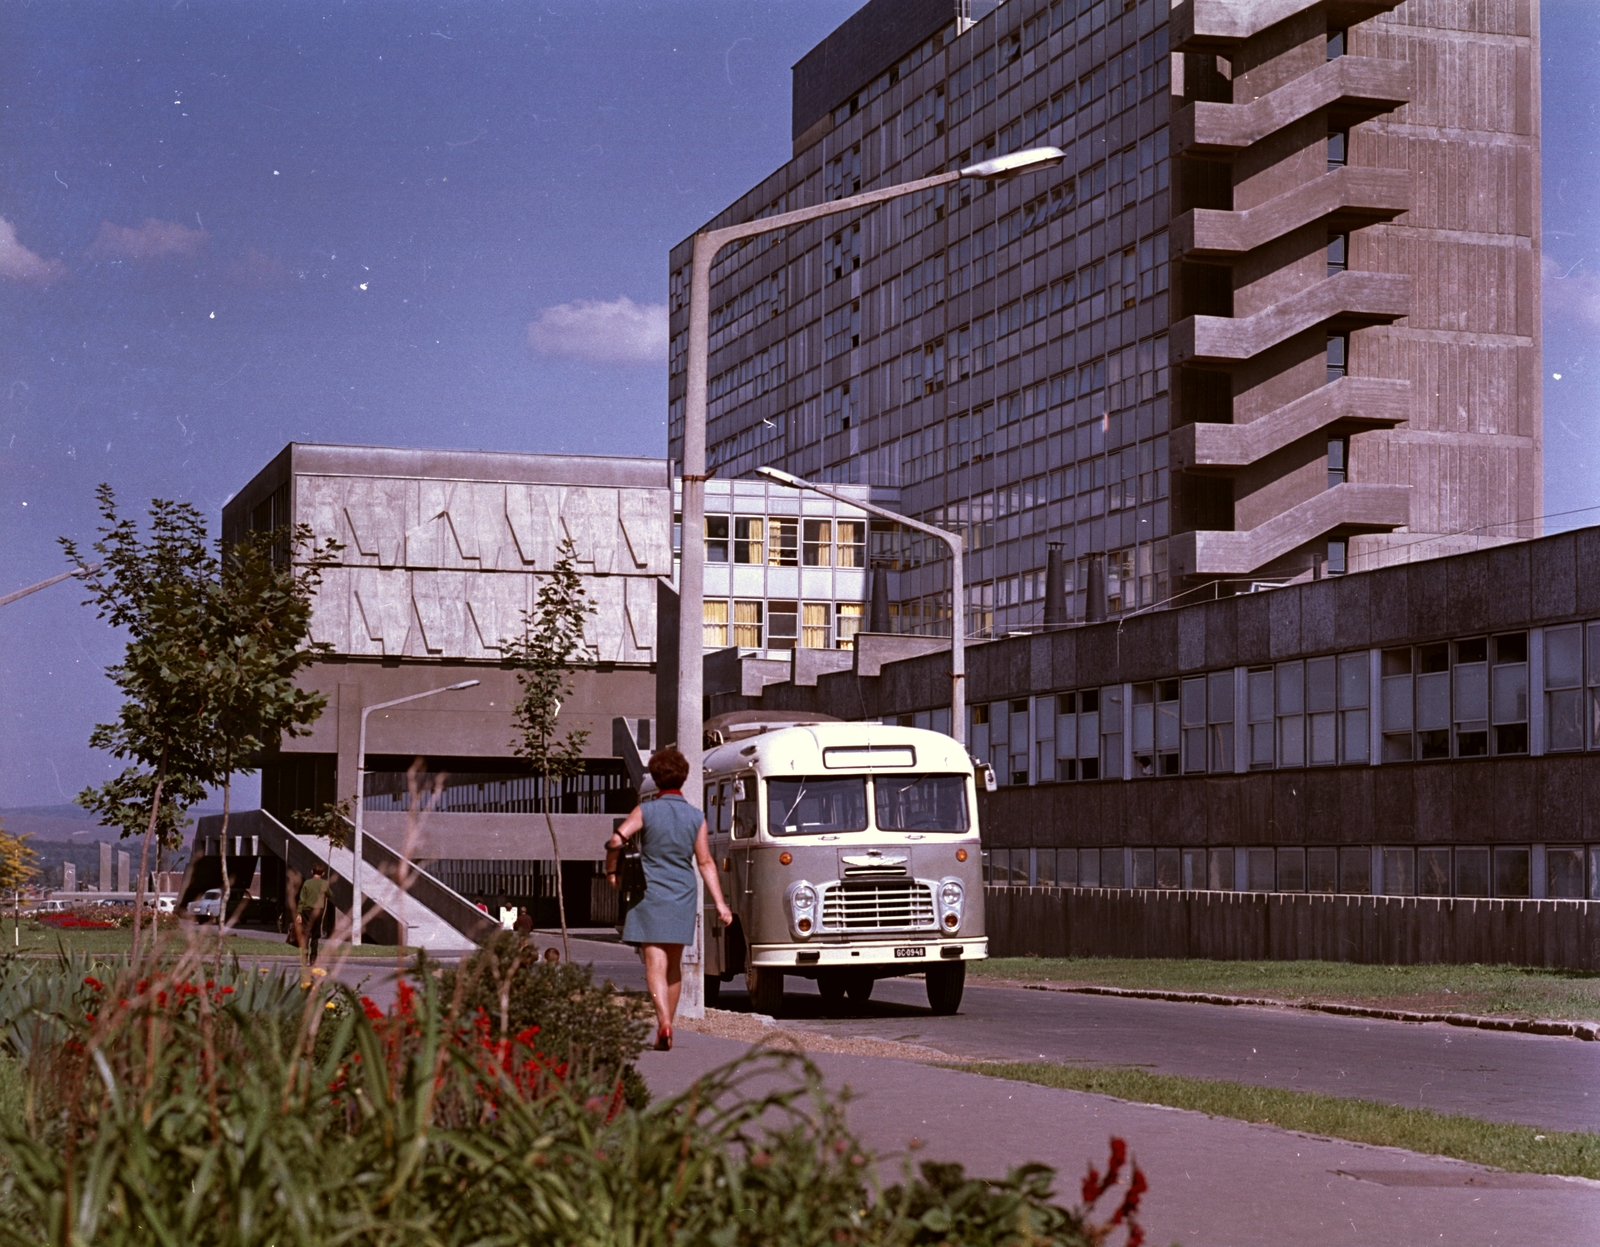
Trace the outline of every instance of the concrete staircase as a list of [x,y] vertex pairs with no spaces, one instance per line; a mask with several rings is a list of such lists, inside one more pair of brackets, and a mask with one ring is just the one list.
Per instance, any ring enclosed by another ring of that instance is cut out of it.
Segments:
[[[364,940],[371,943],[405,945],[439,953],[471,952],[499,928],[497,922],[459,894],[370,834],[363,839]],[[328,867],[335,907],[348,914],[353,898],[351,879],[354,857],[351,849],[333,847],[327,838],[297,834],[264,810],[235,812],[230,818],[228,856],[241,858],[270,854],[304,878],[318,862]],[[191,877],[198,862],[221,854],[221,816],[209,816],[198,820],[191,855]]]

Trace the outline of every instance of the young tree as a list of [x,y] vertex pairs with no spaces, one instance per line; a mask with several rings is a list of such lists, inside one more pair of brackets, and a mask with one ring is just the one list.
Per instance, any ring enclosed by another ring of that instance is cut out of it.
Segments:
[[8,834],[0,826],[0,890],[20,890],[38,875],[38,856],[27,842],[31,838],[30,834],[15,836]]
[[[135,520],[119,516],[112,487],[103,483],[96,492],[104,525],[93,547],[101,561],[83,577],[98,615],[129,635],[122,661],[107,671],[125,698],[116,722],[96,725],[89,743],[134,763],[151,777],[134,916],[134,952],[138,951],[149,858],[169,784],[175,780],[187,792],[215,780],[208,720],[211,695],[205,676],[205,648],[210,639],[206,621],[208,591],[217,574],[217,562],[207,538],[205,520],[192,505],[157,499],[151,504],[149,537],[142,535]],[[72,567],[91,564],[70,538],[60,541]],[[79,797],[86,809],[121,798],[91,789]],[[130,779],[122,795],[136,791]]]
[[516,669],[521,695],[512,713],[518,734],[513,743],[514,750],[542,780],[543,806],[555,864],[557,898],[565,961],[571,959],[559,850],[552,810],[563,781],[584,772],[583,748],[590,734],[585,728],[560,733],[558,721],[562,705],[569,695],[571,671],[592,661],[592,651],[583,634],[588,618],[597,612],[575,567],[575,550],[570,537],[561,543],[554,568],[543,578],[533,611],[523,613],[523,636],[502,641],[503,658]]
[[286,736],[303,735],[326,707],[326,694],[298,687],[297,677],[304,668],[332,650],[327,642],[307,642],[315,598],[324,570],[337,561],[340,542],[315,542],[309,526],[299,525],[293,531],[254,532],[224,548],[218,561],[218,575],[207,601],[206,622],[209,639],[204,651],[205,673],[211,692],[212,746],[215,772],[222,777],[223,799],[221,835],[224,896],[228,893],[228,828],[231,811],[231,780],[235,774],[253,772],[261,754]]

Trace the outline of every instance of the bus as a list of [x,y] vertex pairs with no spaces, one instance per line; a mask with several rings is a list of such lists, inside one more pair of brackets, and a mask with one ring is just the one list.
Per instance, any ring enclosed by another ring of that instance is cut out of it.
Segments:
[[830,1011],[867,1002],[878,979],[922,974],[933,1013],[951,1015],[959,1009],[969,962],[987,957],[974,762],[962,745],[941,733],[905,727],[808,719],[757,711],[711,719],[703,768],[708,835],[734,922],[723,930],[710,909],[704,917],[707,1004],[714,1003],[721,984],[743,973],[754,1011],[776,1017],[781,1011],[786,977],[812,979]]

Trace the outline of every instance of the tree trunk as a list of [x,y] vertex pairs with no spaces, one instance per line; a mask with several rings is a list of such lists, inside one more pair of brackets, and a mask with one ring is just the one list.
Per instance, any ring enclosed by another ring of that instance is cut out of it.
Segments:
[[545,798],[543,805],[554,858],[558,913],[562,939],[564,961],[571,962],[570,944],[564,899],[564,890],[559,847],[551,809],[552,796],[551,791],[551,782],[547,775],[544,780]]
[[230,812],[231,784],[231,770],[226,773],[223,788],[223,808],[220,835],[221,840],[222,894],[216,918],[217,934],[216,972],[220,974],[224,934],[231,926],[228,910],[231,892],[228,864],[228,832]]
[[167,753],[164,748],[158,769],[156,783],[152,797],[152,810],[141,850],[139,879],[136,888],[132,947],[134,961],[138,958],[140,943],[146,875],[148,867],[150,845],[155,835],[158,821],[160,804],[167,768]]

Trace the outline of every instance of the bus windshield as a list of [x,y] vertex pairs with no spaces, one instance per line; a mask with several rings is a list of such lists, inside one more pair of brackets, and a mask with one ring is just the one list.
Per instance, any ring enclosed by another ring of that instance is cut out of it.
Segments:
[[969,826],[966,796],[967,780],[963,775],[922,774],[901,776],[879,775],[874,777],[876,823],[880,831],[897,831],[966,832]]
[[774,836],[863,831],[867,826],[866,780],[864,776],[847,777],[805,777],[793,779],[772,779],[768,781],[768,833]]

